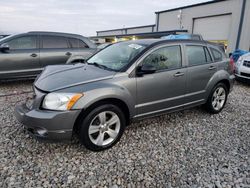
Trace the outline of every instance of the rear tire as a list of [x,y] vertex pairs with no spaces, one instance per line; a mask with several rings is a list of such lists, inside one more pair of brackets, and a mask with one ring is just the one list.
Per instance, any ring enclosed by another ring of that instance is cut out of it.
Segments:
[[217,114],[217,113],[221,112],[225,105],[227,100],[228,94],[228,89],[224,83],[218,83],[212,90],[205,105],[206,110],[211,113],[213,114]]
[[80,142],[88,149],[94,151],[101,151],[109,148],[116,144],[120,139],[124,131],[126,124],[126,120],[124,114],[120,108],[114,105],[110,104],[106,104],[98,107],[97,107],[88,113],[82,121],[80,125],[80,129],[79,134]]

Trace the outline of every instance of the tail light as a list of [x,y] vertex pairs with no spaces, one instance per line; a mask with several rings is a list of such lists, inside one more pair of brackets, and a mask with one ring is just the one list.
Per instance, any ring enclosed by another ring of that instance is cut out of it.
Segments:
[[234,74],[235,72],[235,65],[234,61],[232,57],[230,57],[229,66],[230,64],[230,69]]

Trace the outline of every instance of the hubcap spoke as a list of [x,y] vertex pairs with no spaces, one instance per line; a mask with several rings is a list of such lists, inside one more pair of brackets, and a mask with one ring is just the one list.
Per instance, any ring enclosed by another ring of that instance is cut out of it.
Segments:
[[223,88],[219,88],[218,91],[218,95],[221,95],[224,91],[224,89]]
[[212,103],[213,107],[216,107],[216,103],[217,105],[216,101],[213,101]]
[[220,109],[222,106],[220,102],[218,100],[217,104],[217,108]]
[[107,134],[108,132],[108,135],[112,138],[116,138],[116,137],[118,133],[115,131],[111,129],[108,129]]
[[118,122],[119,121],[119,117],[117,115],[113,115],[111,119],[107,121],[107,125],[109,126],[114,124]]
[[100,121],[100,122],[102,125],[106,123],[106,112],[103,112],[99,114],[98,117]]
[[220,101],[221,100],[225,100],[225,95],[221,95],[223,96],[219,96]]
[[92,134],[98,132],[100,128],[100,126],[95,125],[91,125],[89,128],[89,134]]
[[102,133],[100,132],[96,140],[96,143],[95,144],[99,145],[103,145],[104,139],[104,133]]

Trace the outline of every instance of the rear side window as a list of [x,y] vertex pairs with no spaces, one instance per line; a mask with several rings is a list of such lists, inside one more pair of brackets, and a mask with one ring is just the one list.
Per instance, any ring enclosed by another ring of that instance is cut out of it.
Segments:
[[69,40],[71,48],[88,48],[88,45],[81,40],[73,38],[69,38]]
[[36,36],[26,36],[22,37],[16,38],[6,43],[8,44],[10,49],[12,50],[29,49],[35,49],[37,47],[37,43]]
[[43,48],[48,49],[54,48],[58,48],[62,49],[64,48],[68,48],[68,44],[67,39],[66,37],[54,36],[42,36],[42,40]]
[[143,64],[145,65],[145,64],[154,66],[157,69],[155,70],[173,69],[180,68],[182,65],[181,53],[181,49],[180,46],[166,46],[168,47],[163,47],[154,51],[150,54],[143,60]]
[[192,66],[206,64],[210,62],[212,62],[212,60],[207,48],[202,46],[195,46],[189,45],[187,46],[186,47],[186,51],[188,59],[189,66]]
[[222,53],[217,50],[213,48],[210,48],[211,51],[215,62],[222,61],[223,57]]

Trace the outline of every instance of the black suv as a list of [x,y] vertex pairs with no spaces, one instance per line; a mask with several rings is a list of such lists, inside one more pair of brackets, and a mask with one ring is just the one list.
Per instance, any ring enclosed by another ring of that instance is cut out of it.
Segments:
[[49,65],[62,64],[76,62],[81,61],[87,58],[97,51],[96,44],[94,44],[87,38],[80,35],[63,33],[47,32],[27,32],[29,33],[20,34],[7,37],[0,40],[0,79],[16,78],[25,77],[31,77],[35,76],[41,72],[45,66]]

